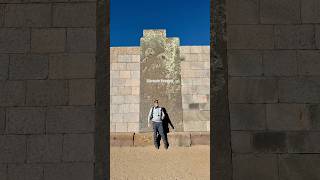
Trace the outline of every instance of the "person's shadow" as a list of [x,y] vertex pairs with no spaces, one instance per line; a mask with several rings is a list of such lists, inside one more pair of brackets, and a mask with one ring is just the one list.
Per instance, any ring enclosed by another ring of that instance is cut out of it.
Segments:
[[[171,132],[170,131],[169,126],[170,123],[171,128],[174,129],[174,127],[166,110],[163,106],[162,109],[162,110],[165,115],[165,117],[162,121],[164,133],[167,139],[167,133]],[[160,133],[159,135],[158,133],[157,140],[159,144],[161,140],[161,138]]]

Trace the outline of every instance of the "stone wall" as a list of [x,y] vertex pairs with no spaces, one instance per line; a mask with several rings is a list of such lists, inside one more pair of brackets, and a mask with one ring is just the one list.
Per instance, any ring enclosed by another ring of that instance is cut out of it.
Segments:
[[[111,89],[110,93],[111,99],[111,113],[110,117],[111,119],[110,132],[139,132],[139,117],[140,71],[140,47],[110,47],[111,66],[110,77],[111,81],[110,83]],[[210,50],[209,46],[180,46],[182,60],[181,65],[181,78],[182,88],[181,86],[183,109],[183,121],[184,131],[210,131],[210,123],[209,108],[210,110],[209,95],[210,91],[209,86],[210,79],[209,74],[209,60]]]
[[229,80],[229,96],[232,137],[233,167],[234,180],[245,180],[252,179],[269,180],[288,179],[292,180],[313,179],[320,179],[318,171],[320,166],[320,147],[317,142],[320,136],[319,128],[320,116],[320,80],[319,76],[320,68],[320,29],[318,25],[320,21],[320,5],[318,0],[253,0],[249,1],[239,0],[227,0],[227,21]]
[[95,75],[96,31],[95,23],[96,19],[96,0],[90,0],[81,2],[65,0],[0,0],[0,112],[0,180],[15,179],[38,179],[51,180],[56,179],[65,180],[69,179],[86,180],[93,179],[94,175],[95,91]]

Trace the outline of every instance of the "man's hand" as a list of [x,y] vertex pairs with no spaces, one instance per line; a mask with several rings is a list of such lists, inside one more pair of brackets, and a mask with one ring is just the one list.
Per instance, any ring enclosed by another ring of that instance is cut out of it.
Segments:
[[148,122],[148,127],[150,127],[150,122]]

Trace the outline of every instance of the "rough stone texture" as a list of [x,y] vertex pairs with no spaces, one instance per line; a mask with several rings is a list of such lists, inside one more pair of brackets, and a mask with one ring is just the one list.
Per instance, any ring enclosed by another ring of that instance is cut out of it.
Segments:
[[9,164],[8,167],[8,179],[13,180],[42,180],[43,178],[43,169],[42,165],[34,164]]
[[229,75],[234,76],[259,76],[263,74],[262,57],[261,53],[257,51],[239,51],[233,50],[228,53]]
[[309,117],[312,125],[312,129],[319,130],[320,128],[320,105],[318,104],[308,104],[307,107]]
[[72,105],[94,105],[95,103],[95,79],[82,79],[78,80],[73,80],[69,81],[69,93],[70,99],[69,104]]
[[306,0],[301,3],[301,14],[302,22],[305,23],[320,23],[320,15],[318,13],[320,9],[320,6],[318,1],[316,0]]
[[288,142],[288,152],[291,153],[319,153],[320,151],[320,145],[316,142],[318,141],[320,137],[320,133],[318,132],[291,132],[287,134]]
[[95,52],[96,48],[96,32],[94,28],[71,28],[67,30],[67,51],[70,52]]
[[317,51],[308,50],[304,51],[298,51],[298,55],[297,58],[299,66],[299,75],[318,76],[320,75],[320,70],[319,72],[320,66],[320,60],[319,62],[320,56],[320,51]]
[[25,93],[26,95],[25,88],[25,82],[21,81],[0,81],[0,106],[21,106],[25,104]]
[[266,108],[265,104],[230,104],[230,121],[231,129],[234,130],[262,130],[266,129]]
[[79,161],[87,161],[92,162],[94,159],[94,147],[94,138],[93,134],[66,134],[68,135],[64,135],[63,146],[63,161],[72,161],[70,162]]
[[33,29],[31,33],[31,51],[34,53],[54,53],[63,52],[65,51],[66,41],[66,30],[61,28],[51,28],[49,29]]
[[298,72],[298,65],[295,51],[289,51],[283,50],[285,51],[264,51],[263,56],[263,61],[264,75],[267,76],[297,76]]
[[30,50],[30,33],[28,29],[24,29],[6,28],[1,28],[0,31],[0,40],[1,38],[0,45],[0,53],[24,53]]
[[227,20],[229,24],[258,24],[259,20],[259,1],[257,0],[227,0],[226,4],[227,6],[228,11],[227,12]]
[[9,55],[0,55],[0,80],[4,80],[8,79],[8,75],[9,71],[8,73],[9,65]]
[[6,114],[5,109],[1,108],[0,111],[0,134],[3,134],[5,130],[6,120]]
[[44,179],[47,180],[58,180],[56,179],[63,180],[89,180],[94,178],[94,167],[93,163],[62,163],[58,164],[48,164],[44,166]]
[[283,153],[287,152],[286,135],[284,132],[258,132],[253,134],[252,144],[255,150],[255,151],[267,153]]
[[26,146],[26,136],[20,135],[1,135],[0,138],[0,162],[3,163],[21,163],[25,162],[26,158],[26,150],[25,152]]
[[248,153],[253,152],[252,141],[252,136],[250,132],[234,131],[232,131],[231,136],[232,149],[234,153]]

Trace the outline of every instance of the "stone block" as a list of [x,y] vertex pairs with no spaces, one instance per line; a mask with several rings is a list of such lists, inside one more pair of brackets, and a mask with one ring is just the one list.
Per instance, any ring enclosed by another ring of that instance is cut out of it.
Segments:
[[5,25],[7,27],[47,27],[51,25],[51,5],[49,4],[34,4],[28,3],[30,4],[9,4],[6,6]]
[[134,123],[128,122],[128,132],[139,132],[139,123]]
[[[13,180],[43,180],[43,169],[42,165],[36,164],[9,164],[8,167],[8,179]],[[0,176],[1,178],[1,174]]]
[[95,62],[95,55],[93,54],[60,54],[56,55],[51,55],[49,59],[50,65],[49,74],[49,78],[52,79],[66,79],[85,78],[94,78],[95,76],[95,69],[96,71]]
[[8,170],[7,169],[7,165],[5,164],[1,164],[0,167],[0,178],[6,180],[8,176],[7,175]]
[[196,86],[196,90],[197,94],[202,95],[209,95],[210,93],[210,85],[198,85],[200,86]]
[[25,162],[26,150],[26,136],[22,135],[1,135],[0,138],[0,162],[3,163],[21,163]]
[[184,131],[207,131],[207,121],[184,121],[183,124]]
[[285,133],[283,132],[255,132],[257,133],[253,133],[252,145],[253,145],[255,151],[263,153],[286,153],[287,151],[287,137]]
[[248,153],[253,152],[252,141],[252,136],[250,132],[240,131],[232,131],[231,134],[231,141],[232,151],[235,153]]
[[153,136],[153,133],[135,133],[134,136],[134,146],[152,146],[154,145],[153,138],[154,140]]
[[111,103],[114,104],[121,104],[125,102],[124,96],[118,95],[114,96],[111,96]]
[[132,56],[130,55],[118,55],[118,62],[131,62],[132,60]]
[[80,163],[68,163],[50,164],[46,164],[44,170],[44,180],[90,180],[94,178],[94,164],[92,163],[78,162]]
[[320,171],[320,158],[319,154],[283,154],[279,156],[279,177],[280,179],[301,180],[313,180],[320,179],[320,177],[319,173],[315,173]]
[[47,56],[37,55],[14,55],[10,57],[9,80],[10,79],[16,80],[19,79],[46,79],[48,76],[48,67],[49,65]]
[[5,132],[6,120],[6,112],[4,108],[0,108],[0,134],[3,134]]
[[301,23],[300,16],[300,1],[298,0],[262,0],[260,3],[260,13],[261,23],[264,24],[296,24]]
[[33,29],[31,33],[31,51],[34,53],[52,53],[63,52],[65,51],[66,33],[64,29],[52,28],[48,29]]
[[233,77],[229,79],[229,98],[231,103],[269,103],[278,102],[278,98],[277,79],[269,78],[239,78]]
[[205,110],[209,111],[210,109],[210,103],[199,103],[199,110],[202,111],[207,111]]
[[300,78],[284,78],[279,80],[279,101],[285,103],[319,103],[320,101],[320,79],[316,77],[302,77]]
[[228,53],[228,68],[229,75],[234,76],[260,76],[263,74],[262,63],[262,56],[260,52],[256,51],[242,51],[233,50]]
[[[124,113],[123,116],[123,121],[126,122],[139,122],[139,113],[137,112],[127,112],[129,113]],[[127,109],[126,111],[128,111]]]
[[320,151],[320,146],[318,142],[318,141],[320,137],[320,133],[318,132],[290,132],[287,134],[288,142],[288,152],[291,153],[319,153]]
[[93,28],[71,28],[67,30],[67,51],[70,52],[82,52],[80,53],[87,52],[95,52],[96,50],[96,30]]
[[[128,127],[127,122],[119,122],[121,123],[116,123],[116,132],[128,132]],[[124,121],[127,121],[125,119],[124,117]]]
[[132,87],[132,95],[139,95],[140,93],[140,87],[138,86],[136,87]]
[[304,0],[302,4],[301,2],[301,13],[302,23],[320,23],[320,14],[318,13],[320,10],[320,5],[318,0]]
[[95,122],[95,109],[92,107],[61,107],[57,108],[49,108],[47,111],[46,129],[48,133],[67,133],[94,132]]
[[12,108],[7,110],[6,115],[6,132],[10,134],[39,134],[44,133],[45,127],[45,113],[46,113],[45,109],[41,108]]
[[191,146],[198,145],[210,145],[210,132],[191,132],[190,135],[191,142]]
[[69,162],[80,161],[86,161],[93,162],[94,160],[94,135],[92,134],[66,134],[65,136],[64,134],[63,147],[63,161]]
[[190,49],[190,53],[195,54],[200,54],[201,52],[201,46],[191,46]]
[[9,55],[0,55],[0,80],[4,80],[8,79],[8,77],[9,71],[8,73],[9,65]]
[[295,76],[299,73],[297,71],[298,67],[296,55],[296,51],[290,51],[282,50],[280,51],[264,51],[263,56],[263,63],[264,75],[267,76]]
[[180,53],[182,54],[191,53],[191,46],[180,46]]
[[0,106],[19,106],[24,105],[25,101],[25,93],[26,95],[25,88],[25,82],[21,81],[0,81]]
[[294,131],[295,130],[306,130],[310,129],[311,124],[307,113],[305,105],[301,104],[267,104],[267,113],[266,117],[267,121],[267,125],[268,129],[273,130],[286,130],[286,131],[290,130]]
[[233,179],[236,180],[251,180],[255,179],[264,180],[278,180],[278,160],[277,155],[267,154],[233,154]]
[[320,56],[320,51],[314,51],[310,50],[312,51],[298,51],[297,59],[298,61],[299,75],[303,75],[310,76],[308,75],[315,76],[319,76],[320,74],[320,70],[319,72],[320,66],[320,60],[319,62]]
[[95,27],[96,23],[96,3],[57,3],[53,5],[53,26],[58,27]]
[[111,122],[110,125],[110,133],[112,133],[116,132],[116,124]]
[[319,130],[320,128],[320,105],[318,104],[308,104],[306,105],[309,117],[312,125],[312,129]]
[[4,26],[5,15],[5,11],[6,5],[5,4],[1,4],[0,7],[0,25],[3,26]]
[[315,49],[315,38],[314,26],[312,25],[276,25],[275,28],[275,48],[278,49]]
[[201,49],[202,54],[210,54],[210,46],[202,46]]
[[112,63],[111,66],[111,70],[121,70],[119,71],[123,70],[127,70],[126,69],[128,63],[122,63],[118,62],[120,63]]
[[30,49],[30,33],[28,29],[23,28],[19,29],[11,28],[1,28],[0,31],[0,40],[1,38],[0,45],[0,53],[25,53],[29,51]]
[[140,63],[126,63],[126,70],[130,70],[139,71],[140,69]]
[[131,61],[134,62],[140,62],[140,55],[131,55]]
[[119,77],[121,78],[125,78],[126,79],[131,78],[131,71],[120,71],[119,74],[120,72]]
[[210,119],[210,111],[183,111],[183,120],[184,122],[189,121],[189,122],[196,121],[209,121]]
[[266,129],[266,105],[264,104],[230,104],[230,121],[231,129],[234,130],[262,130]]
[[139,103],[140,102],[140,98],[141,97],[132,95],[128,95],[124,97],[124,102],[127,103]]
[[32,135],[28,137],[27,142],[27,161],[30,163],[34,163],[39,162],[44,163],[59,162],[61,161],[62,149],[63,138],[62,135],[57,134],[55,135]]
[[110,133],[110,146],[133,146],[134,134],[135,133]]
[[191,142],[190,133],[188,132],[175,132],[173,133],[169,133],[167,134],[169,145],[169,146],[174,147],[181,146],[185,147],[189,147],[191,146]]
[[227,0],[227,10],[228,8],[227,15],[227,20],[228,24],[258,24],[259,22],[259,1],[257,0]]
[[96,84],[95,79],[80,79],[76,80],[74,79],[69,81],[69,88],[70,86],[69,93],[70,93],[69,96],[70,99],[69,104],[72,105],[94,105],[95,103],[95,88]]
[[67,81],[63,80],[30,80],[32,81],[27,81],[27,94],[26,101],[27,105],[36,106],[60,105],[67,105],[68,101],[68,96]]
[[123,86],[121,87],[122,86],[118,87],[118,93],[116,94],[121,95],[131,95],[132,93],[132,87],[128,86]]
[[228,44],[230,49],[272,49],[275,47],[274,46],[273,25],[229,25],[227,28],[229,38],[228,39]]

